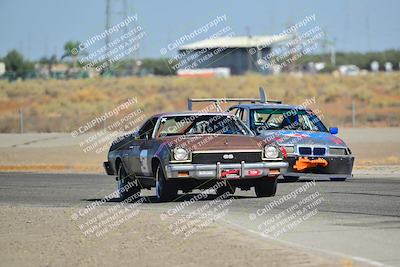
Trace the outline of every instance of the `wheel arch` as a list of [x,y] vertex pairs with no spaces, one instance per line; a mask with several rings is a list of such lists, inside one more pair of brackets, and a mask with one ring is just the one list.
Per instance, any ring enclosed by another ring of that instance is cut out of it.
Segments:
[[161,165],[161,160],[157,157],[153,157],[151,161],[151,168],[153,176],[155,177],[157,169],[158,166]]

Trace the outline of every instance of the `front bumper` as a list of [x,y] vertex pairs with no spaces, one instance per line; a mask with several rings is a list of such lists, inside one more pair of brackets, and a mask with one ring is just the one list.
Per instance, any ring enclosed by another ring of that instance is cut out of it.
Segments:
[[[268,162],[246,163],[244,161],[240,163],[226,163],[206,164],[170,164],[165,166],[167,179],[176,178],[183,178],[205,179],[247,179],[258,178],[266,176],[275,176],[286,173],[288,167],[288,163],[283,161],[275,162]],[[239,170],[239,173],[238,177],[230,178],[222,177],[224,171],[228,171],[230,170]],[[184,177],[181,174],[185,173]]]
[[[319,157],[327,160],[328,164],[325,168],[320,166],[314,168],[310,168],[302,171],[298,171],[292,167],[295,165],[297,158],[299,157],[290,157],[290,156],[284,159],[289,165],[287,172],[283,175],[290,176],[294,176],[310,178],[326,177],[329,178],[349,178],[352,176],[352,172],[354,161],[354,156],[345,156],[341,157],[335,156]],[[318,158],[317,156],[313,158]]]
[[107,174],[108,175],[113,175],[114,173],[114,172],[111,165],[109,161],[105,162],[103,162],[103,166],[105,171]]

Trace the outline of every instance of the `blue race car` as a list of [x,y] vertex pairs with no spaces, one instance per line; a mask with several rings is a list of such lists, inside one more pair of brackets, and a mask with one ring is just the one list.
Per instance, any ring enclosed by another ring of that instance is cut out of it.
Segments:
[[328,178],[334,181],[343,181],[352,176],[354,158],[349,147],[337,135],[339,129],[335,127],[328,129],[313,111],[307,107],[283,104],[279,101],[267,101],[263,89],[260,89],[260,99],[193,99],[189,99],[189,108],[191,108],[193,102],[203,102],[214,101],[219,109],[218,103],[225,102],[238,102],[241,103],[230,107],[228,111],[234,114],[242,120],[256,135],[265,140],[270,141],[274,141],[281,146],[282,151],[285,156],[285,160],[289,163],[289,167],[283,178],[287,181],[297,181],[300,177],[313,179],[318,178]]

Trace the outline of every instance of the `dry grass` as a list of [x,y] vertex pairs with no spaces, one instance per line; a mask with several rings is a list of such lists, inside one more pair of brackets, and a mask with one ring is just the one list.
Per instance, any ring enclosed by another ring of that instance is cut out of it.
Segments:
[[22,171],[24,172],[28,171],[53,172],[62,172],[85,173],[101,173],[104,171],[99,164],[86,165],[78,164],[74,165],[54,164],[36,164],[32,165],[0,165],[0,171],[14,172],[18,172]]
[[75,80],[36,80],[12,83],[0,81],[0,132],[18,132],[18,109],[23,107],[25,118],[25,127],[27,131],[40,132],[63,132],[75,129],[87,121],[99,115],[105,110],[110,110],[128,98],[138,96],[139,104],[148,116],[156,112],[182,110],[186,109],[186,98],[191,97],[257,97],[259,85],[265,87],[269,96],[275,99],[280,99],[287,103],[300,104],[307,98],[316,96],[317,106],[324,114],[324,119],[329,125],[342,126],[347,126],[351,124],[351,101],[355,99],[357,108],[357,126],[400,126],[400,73],[395,73],[388,74],[380,73],[354,77],[335,77],[331,75],[308,75],[301,77],[290,75],[270,76],[252,75],[221,78],[139,77],[122,78]]

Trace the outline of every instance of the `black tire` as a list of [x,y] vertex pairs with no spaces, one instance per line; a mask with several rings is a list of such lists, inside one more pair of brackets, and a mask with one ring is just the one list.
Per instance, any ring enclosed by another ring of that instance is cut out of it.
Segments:
[[[124,200],[140,192],[140,187],[138,186],[127,186],[129,184],[127,183],[132,183],[133,181],[132,176],[128,175],[122,163],[121,163],[119,167],[118,174],[118,182],[117,180],[118,185],[118,189],[120,197],[120,199]],[[129,189],[125,190],[120,190],[125,187],[125,185]]]
[[156,175],[156,197],[159,202],[163,202],[172,201],[177,195],[178,189],[173,181],[169,181],[166,179],[163,171],[160,164],[159,164],[157,168]]
[[299,178],[298,176],[286,176],[284,175],[283,177],[285,182],[296,182],[300,179]]
[[330,178],[331,181],[346,181],[347,178]]
[[271,180],[267,180],[269,179],[265,177],[256,182],[255,191],[257,197],[269,197],[274,196],[277,190],[277,179]]
[[221,196],[228,192],[232,195],[234,195],[236,189],[237,188],[229,184],[229,182],[227,182],[225,186],[222,186],[216,189],[216,193],[217,197]]

